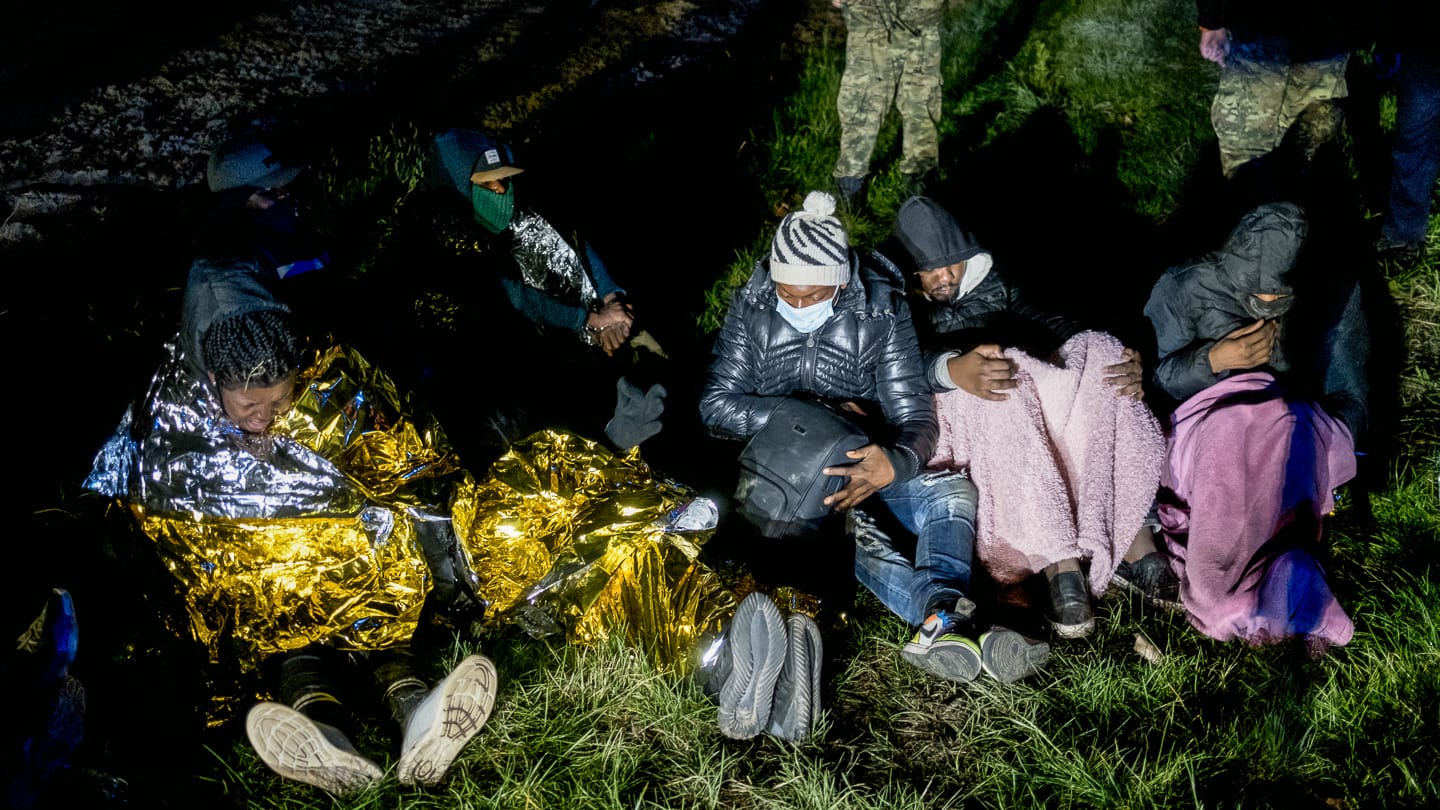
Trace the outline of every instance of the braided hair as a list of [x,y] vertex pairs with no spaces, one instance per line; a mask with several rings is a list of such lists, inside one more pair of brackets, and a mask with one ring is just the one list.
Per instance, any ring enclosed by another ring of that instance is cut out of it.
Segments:
[[283,381],[298,368],[300,352],[299,342],[290,328],[289,319],[282,313],[268,310],[244,313],[220,321],[211,326],[202,339],[203,365],[214,375],[216,384],[224,389],[272,386]]

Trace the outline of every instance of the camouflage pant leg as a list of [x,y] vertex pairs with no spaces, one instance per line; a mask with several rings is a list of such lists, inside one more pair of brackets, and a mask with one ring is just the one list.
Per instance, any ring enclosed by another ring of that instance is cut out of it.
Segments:
[[887,33],[884,28],[863,23],[853,15],[847,14],[846,64],[837,97],[837,107],[841,132],[839,156],[834,173],[834,177],[864,177],[868,172],[871,157],[879,130],[895,96],[898,77],[896,61],[890,51]]
[[[1317,111],[1306,115],[1308,129],[1332,128],[1337,117],[1323,111],[1327,107],[1334,109],[1334,100],[1346,96],[1344,73],[1346,57],[1294,64],[1280,59],[1250,57],[1237,47],[1226,61],[1210,115],[1219,142],[1222,170],[1229,177],[1242,165],[1269,153],[1279,146],[1289,129],[1310,106],[1318,104]],[[1307,133],[1306,138],[1313,138],[1324,133]]]
[[1313,158],[1319,147],[1337,137],[1343,127],[1343,114],[1337,100],[1348,96],[1348,89],[1345,79],[1345,69],[1348,57],[1343,55],[1334,59],[1299,63],[1291,67],[1286,102],[1287,129],[1293,129],[1297,144],[1307,162]]
[[918,175],[937,167],[939,160],[939,142],[937,126],[942,107],[940,28],[936,25],[928,27],[910,41],[903,57],[903,67],[899,77],[896,104],[902,123],[903,147],[900,171],[907,174]]

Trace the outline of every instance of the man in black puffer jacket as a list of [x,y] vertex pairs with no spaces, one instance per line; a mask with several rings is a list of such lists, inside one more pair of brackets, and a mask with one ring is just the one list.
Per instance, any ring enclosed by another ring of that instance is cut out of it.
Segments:
[[876,253],[851,251],[829,194],[811,191],[802,210],[787,214],[777,231],[768,261],[760,262],[746,286],[734,294],[701,398],[701,418],[710,433],[722,438],[749,439],[762,431],[778,406],[790,398],[818,398],[849,412],[883,419],[883,426],[867,429],[871,442],[847,454],[855,463],[824,468],[825,475],[848,476],[846,483],[823,501],[835,511],[850,509],[875,495],[916,538],[914,555],[903,554],[878,533],[857,532],[856,576],[894,612],[919,628],[903,654],[914,664],[948,680],[971,681],[983,668],[1002,680],[1015,680],[1037,669],[1048,654],[1048,645],[1032,645],[1014,631],[996,629],[976,640],[973,625],[974,603],[964,596],[969,588],[974,536],[975,488],[962,473],[925,471],[937,438],[937,424],[916,338],[895,266]]

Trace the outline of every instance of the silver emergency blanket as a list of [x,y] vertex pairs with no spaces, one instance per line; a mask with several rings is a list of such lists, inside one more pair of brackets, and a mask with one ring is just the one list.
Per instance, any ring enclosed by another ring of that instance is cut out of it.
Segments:
[[512,254],[521,272],[524,283],[558,300],[587,309],[597,296],[593,281],[575,250],[547,220],[532,211],[517,211],[510,227],[514,238]]

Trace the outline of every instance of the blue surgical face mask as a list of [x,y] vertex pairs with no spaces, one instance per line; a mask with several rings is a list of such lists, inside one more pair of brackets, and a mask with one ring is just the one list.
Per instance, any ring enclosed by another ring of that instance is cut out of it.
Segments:
[[829,299],[801,308],[793,307],[776,293],[777,311],[786,321],[799,332],[803,334],[808,334],[820,328],[834,314],[834,298],[838,296],[839,286]]

